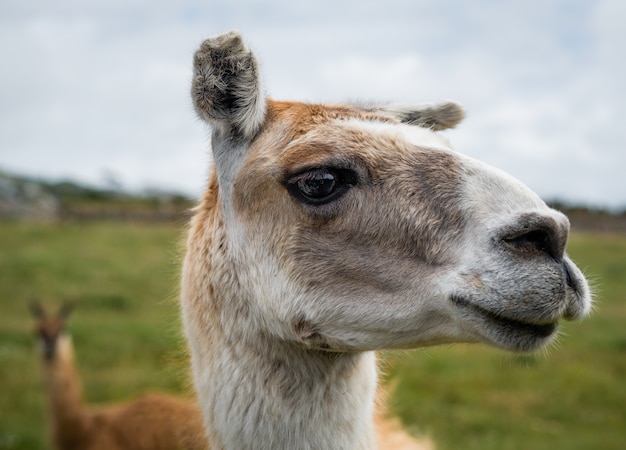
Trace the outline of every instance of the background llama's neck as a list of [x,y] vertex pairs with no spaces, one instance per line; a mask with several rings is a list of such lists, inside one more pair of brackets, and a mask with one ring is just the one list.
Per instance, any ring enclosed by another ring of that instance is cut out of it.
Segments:
[[44,361],[45,379],[48,395],[54,437],[58,442],[70,441],[82,433],[85,426],[86,413],[82,397],[80,380],[74,365],[73,350],[71,338],[62,334],[58,339],[53,357]]
[[345,355],[308,351],[283,342],[274,342],[261,338],[252,347],[231,346],[224,338],[219,352],[214,352],[206,361],[195,361],[197,387],[208,423],[210,442],[218,448],[264,448],[287,449],[295,448],[326,449],[369,449],[375,447],[374,427],[372,421],[376,380],[375,355],[371,353]]

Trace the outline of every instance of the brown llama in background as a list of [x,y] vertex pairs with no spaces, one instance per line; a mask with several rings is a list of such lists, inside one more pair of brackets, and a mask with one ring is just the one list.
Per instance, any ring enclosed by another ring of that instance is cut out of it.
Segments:
[[36,320],[36,330],[41,346],[43,369],[48,400],[53,444],[57,450],[170,450],[179,449],[198,450],[207,448],[200,408],[193,402],[163,394],[149,394],[131,402],[103,407],[93,407],[85,404],[82,393],[81,382],[74,363],[73,348],[70,336],[65,333],[65,323],[71,311],[70,305],[64,305],[56,315],[48,315],[40,303],[32,303],[31,308]]

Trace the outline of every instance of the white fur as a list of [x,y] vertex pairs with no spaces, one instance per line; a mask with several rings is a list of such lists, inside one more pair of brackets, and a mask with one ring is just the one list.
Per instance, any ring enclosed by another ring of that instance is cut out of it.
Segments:
[[429,129],[405,124],[398,124],[380,121],[367,120],[352,118],[348,119],[338,119],[334,121],[339,126],[343,126],[360,130],[377,135],[382,135],[391,139],[397,138],[422,148],[429,148],[443,150],[450,150],[450,145],[448,140],[443,136]]

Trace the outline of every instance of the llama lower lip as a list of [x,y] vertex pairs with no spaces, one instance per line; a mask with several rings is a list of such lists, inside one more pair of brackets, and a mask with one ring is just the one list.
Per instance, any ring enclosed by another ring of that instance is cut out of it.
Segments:
[[450,297],[450,301],[456,306],[464,309],[470,311],[473,315],[477,315],[511,334],[517,334],[527,336],[529,335],[540,338],[546,338],[550,336],[556,331],[558,324],[554,322],[543,324],[538,324],[512,319],[498,314],[480,307],[466,299],[465,297],[454,295]]

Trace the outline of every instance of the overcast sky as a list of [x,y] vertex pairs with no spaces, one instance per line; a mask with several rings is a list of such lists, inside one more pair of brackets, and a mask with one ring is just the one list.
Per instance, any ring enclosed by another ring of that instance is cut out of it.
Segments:
[[95,184],[117,182],[129,189],[155,188],[174,189],[197,197],[203,187],[210,162],[207,127],[195,117],[189,94],[192,54],[203,38],[233,29],[240,30],[260,59],[265,89],[272,98],[313,101],[338,102],[351,99],[409,103],[454,99],[465,105],[468,117],[457,129],[445,132],[455,149],[512,173],[545,198],[613,207],[626,207],[626,0],[545,0],[515,1],[483,0],[354,0],[193,1],[131,0],[3,0],[0,5],[0,169],[57,179],[70,178]]

